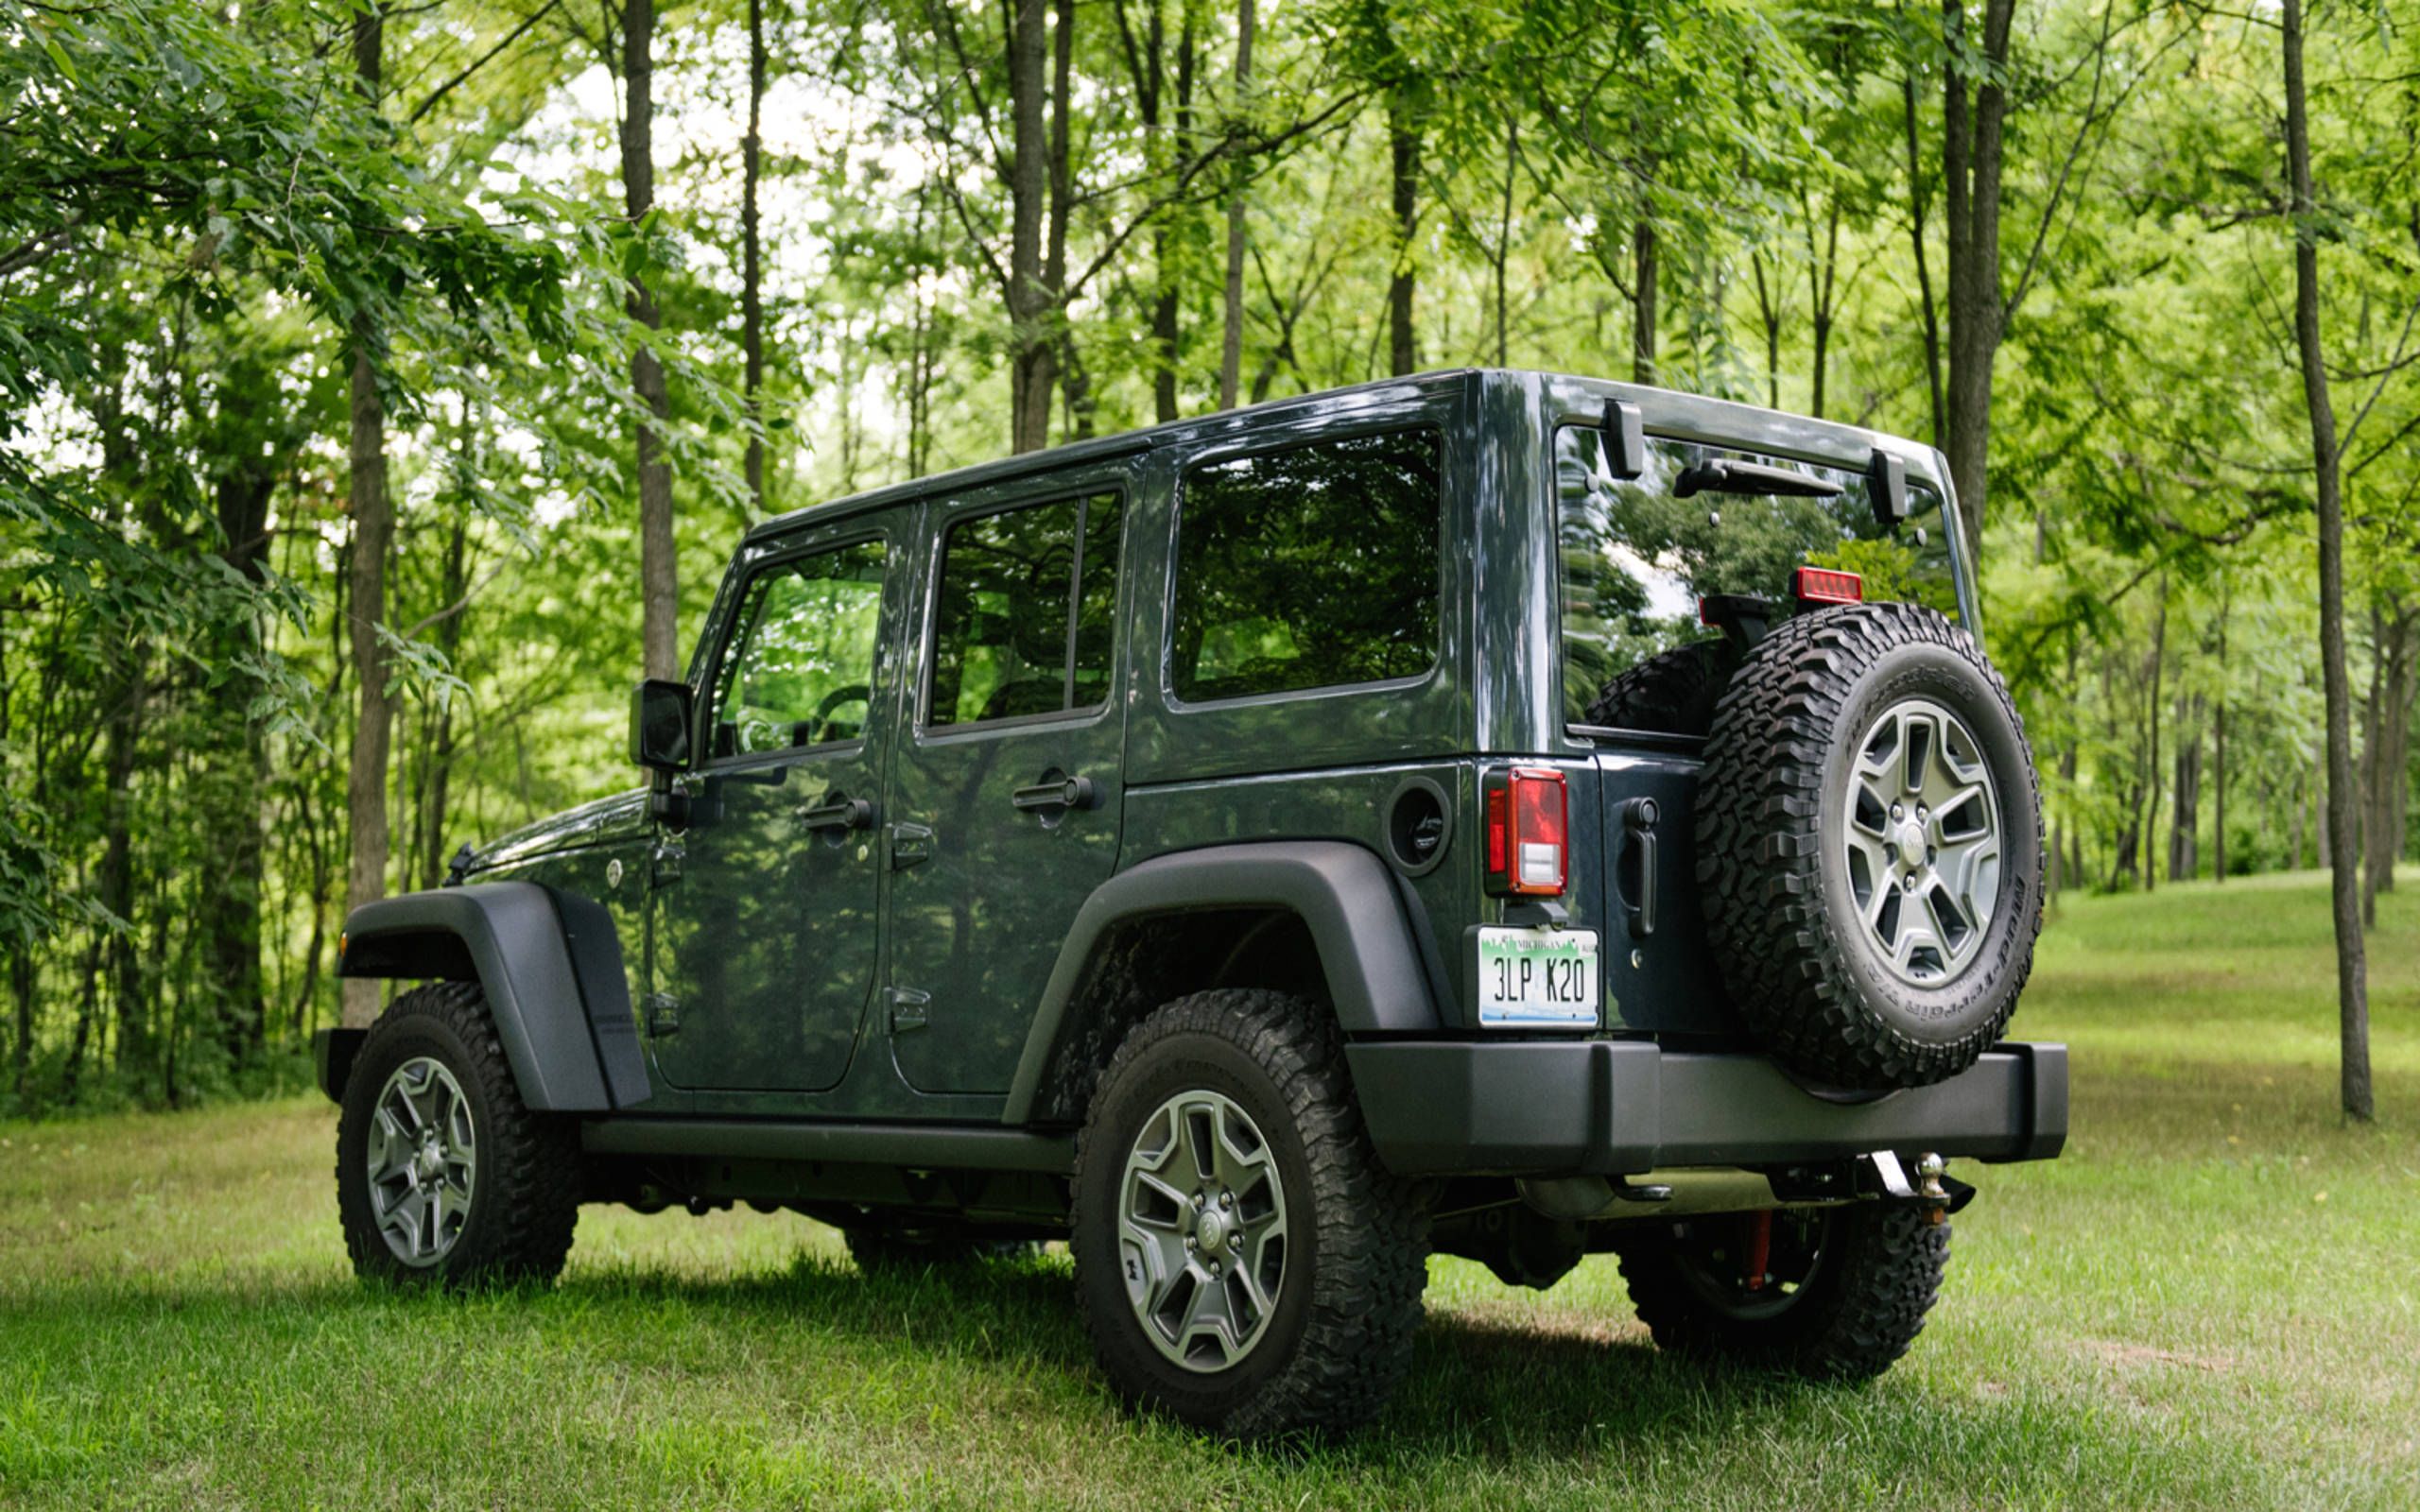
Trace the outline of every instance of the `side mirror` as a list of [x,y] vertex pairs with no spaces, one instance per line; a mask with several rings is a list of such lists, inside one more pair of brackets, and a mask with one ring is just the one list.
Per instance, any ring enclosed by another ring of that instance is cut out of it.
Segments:
[[633,695],[630,757],[636,764],[657,773],[671,773],[685,769],[690,765],[693,694],[688,684],[673,680],[650,679],[638,683]]

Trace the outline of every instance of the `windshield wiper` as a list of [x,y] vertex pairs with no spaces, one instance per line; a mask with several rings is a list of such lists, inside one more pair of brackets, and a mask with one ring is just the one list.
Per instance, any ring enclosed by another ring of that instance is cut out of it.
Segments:
[[1713,460],[1693,464],[1679,474],[1673,490],[1676,497],[1686,498],[1702,492],[1812,497],[1832,497],[1843,491],[1839,484],[1789,469],[1737,460]]

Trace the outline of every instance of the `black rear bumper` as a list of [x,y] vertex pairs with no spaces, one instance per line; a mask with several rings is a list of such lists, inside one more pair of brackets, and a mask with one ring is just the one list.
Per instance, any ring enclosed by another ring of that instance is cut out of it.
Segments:
[[1926,1152],[1999,1161],[2050,1160],[2064,1145],[2067,1122],[2067,1066],[2064,1044],[2009,1042],[1988,1051],[1973,1068],[1945,1082],[1853,1103],[1829,1100],[1803,1090],[1761,1056],[1668,1051],[1647,1040],[1544,1041],[1419,1041],[1354,1042],[1346,1050],[1356,1092],[1379,1154],[1397,1173],[1625,1174],[1691,1166],[1764,1166],[1842,1158],[1879,1150]]

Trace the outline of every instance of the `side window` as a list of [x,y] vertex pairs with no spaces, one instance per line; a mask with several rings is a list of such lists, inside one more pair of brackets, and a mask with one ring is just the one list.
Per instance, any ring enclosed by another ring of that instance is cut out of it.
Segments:
[[1114,645],[1121,500],[1115,492],[1008,509],[954,523],[943,536],[926,723],[936,728],[1099,706],[1108,696]]
[[1803,564],[1859,573],[1866,599],[1921,603],[1959,618],[1939,493],[1911,480],[1909,521],[1887,528],[1874,517],[1866,477],[1858,472],[1808,464],[1785,464],[1839,489],[1824,498],[1691,490],[1689,470],[1709,461],[1747,455],[1692,444],[1651,440],[1641,477],[1615,478],[1597,426],[1564,425],[1555,433],[1564,713],[1570,723],[1702,736],[1737,656],[1701,617],[1700,600],[1720,594],[1760,597],[1774,619],[1793,611],[1787,591],[1791,570]]
[[1436,662],[1439,634],[1442,435],[1432,428],[1332,439],[1288,450],[1210,462],[1185,472],[1180,512],[1169,669],[1177,696],[1194,702],[1421,676]]
[[881,541],[863,541],[765,568],[748,582],[716,677],[713,695],[713,756],[729,757],[857,738],[862,734],[871,705],[886,553]]

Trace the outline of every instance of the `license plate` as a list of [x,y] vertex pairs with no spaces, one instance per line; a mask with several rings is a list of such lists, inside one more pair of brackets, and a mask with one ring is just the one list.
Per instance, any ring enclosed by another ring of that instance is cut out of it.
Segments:
[[1598,1021],[1599,995],[1598,936],[1592,931],[1482,927],[1478,932],[1479,1005],[1481,1024],[1503,1026],[1594,1026]]

